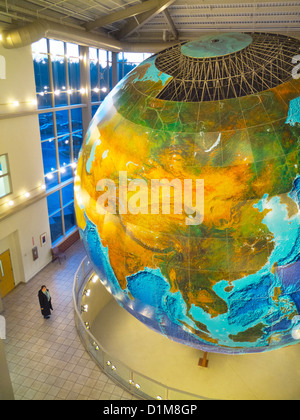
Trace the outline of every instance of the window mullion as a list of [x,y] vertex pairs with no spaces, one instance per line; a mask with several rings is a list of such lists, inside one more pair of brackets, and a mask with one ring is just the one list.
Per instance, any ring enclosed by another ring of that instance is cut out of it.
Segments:
[[[65,67],[66,85],[66,89],[68,93],[70,90],[69,76],[68,65],[67,48],[66,43],[64,43],[64,52],[65,58],[64,56]],[[67,94],[67,98],[68,108],[71,104],[70,97],[70,94]]]
[[62,228],[63,236],[65,236],[65,226],[64,217],[63,204],[62,193],[62,189],[59,190],[60,204],[61,216],[62,224]]
[[[98,98],[98,100],[100,100],[101,84],[100,80],[101,80],[100,63],[99,53],[99,49],[97,49],[97,61],[98,59],[97,64],[97,86],[99,90],[98,94],[97,92]],[[92,86],[91,87],[92,89]]]
[[[56,161],[57,167],[58,184],[62,183],[61,182],[60,166],[58,148],[57,131],[57,127],[56,114],[57,113],[53,112],[53,130],[55,142]],[[52,67],[52,62],[50,50],[50,42],[48,38],[47,40],[47,47],[49,59],[48,58],[49,68],[49,78],[51,91],[51,95],[52,107],[55,108],[54,86]]]
[[[67,97],[68,101],[68,111],[69,131],[70,135],[69,133],[70,144],[69,142],[70,150],[70,155],[71,163],[75,162],[74,161],[73,156],[73,146],[72,127],[72,123],[70,106],[71,104],[71,96],[69,93]],[[66,82],[67,86],[67,92],[69,92],[71,88],[70,86],[69,77],[68,61],[67,52],[67,47],[66,43],[64,43],[65,61]],[[73,174],[74,176],[74,171],[72,168]]]

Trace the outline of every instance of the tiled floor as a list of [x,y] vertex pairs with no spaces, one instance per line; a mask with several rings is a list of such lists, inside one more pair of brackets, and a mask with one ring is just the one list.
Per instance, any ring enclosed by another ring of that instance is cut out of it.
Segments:
[[[106,376],[90,357],[83,347],[75,327],[73,311],[72,290],[73,278],[79,264],[85,255],[82,244],[79,240],[67,252],[67,259],[60,264],[56,261],[47,265],[43,270],[27,283],[19,285],[3,299],[4,313],[7,327],[6,336],[4,343],[11,379],[16,400],[82,400],[86,399],[97,400],[127,400],[135,398],[118,386]],[[54,310],[50,319],[44,319],[41,314],[37,294],[42,284],[46,285],[49,289],[52,299]]]

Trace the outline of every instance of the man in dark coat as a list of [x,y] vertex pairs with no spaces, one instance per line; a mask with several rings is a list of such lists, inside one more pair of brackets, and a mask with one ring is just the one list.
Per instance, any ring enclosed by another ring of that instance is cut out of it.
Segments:
[[45,319],[50,318],[51,313],[50,310],[53,310],[51,301],[51,297],[48,290],[44,284],[39,291],[38,294],[39,301],[41,309],[42,314],[44,317]]

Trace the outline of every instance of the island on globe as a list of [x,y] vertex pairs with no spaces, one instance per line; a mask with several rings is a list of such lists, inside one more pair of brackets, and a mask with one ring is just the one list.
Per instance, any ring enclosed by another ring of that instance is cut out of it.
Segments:
[[147,59],[123,78],[105,99],[92,119],[79,157],[74,187],[76,216],[84,246],[96,273],[119,304],[144,324],[174,341],[206,351],[233,354],[261,352],[299,343],[300,279],[300,215],[299,208],[300,186],[300,82],[297,65],[300,61],[300,40],[286,36],[264,33],[230,33],[204,36],[194,41],[179,43]]

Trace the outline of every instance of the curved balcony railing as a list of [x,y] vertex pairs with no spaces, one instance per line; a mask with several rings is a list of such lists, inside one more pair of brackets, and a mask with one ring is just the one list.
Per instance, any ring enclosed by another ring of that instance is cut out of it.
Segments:
[[103,371],[116,383],[128,392],[141,399],[154,400],[154,399],[163,400],[205,400],[207,398],[170,387],[146,376],[136,371],[111,355],[106,351],[104,347],[93,335],[89,329],[89,323],[83,319],[83,314],[85,310],[82,300],[85,295],[86,291],[85,287],[87,283],[93,275],[93,267],[87,256],[81,263],[75,275],[73,287],[73,299],[75,315],[75,324],[80,337],[86,349]]

